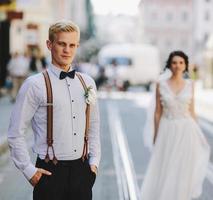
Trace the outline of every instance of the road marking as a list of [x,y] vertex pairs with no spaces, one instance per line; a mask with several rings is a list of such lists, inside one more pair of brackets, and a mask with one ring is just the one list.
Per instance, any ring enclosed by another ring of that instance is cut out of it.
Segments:
[[115,104],[111,103],[108,103],[108,114],[112,144],[113,149],[116,172],[118,183],[120,199],[128,199],[135,200],[139,199],[140,193],[139,186],[138,188],[137,181],[130,152],[126,138],[123,132],[121,123],[118,111]]

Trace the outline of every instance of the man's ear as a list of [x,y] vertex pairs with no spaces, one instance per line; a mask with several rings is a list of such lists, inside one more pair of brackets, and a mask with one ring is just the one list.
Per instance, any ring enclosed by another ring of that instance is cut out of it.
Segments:
[[46,40],[46,44],[48,49],[51,50],[52,48],[52,42],[50,40]]

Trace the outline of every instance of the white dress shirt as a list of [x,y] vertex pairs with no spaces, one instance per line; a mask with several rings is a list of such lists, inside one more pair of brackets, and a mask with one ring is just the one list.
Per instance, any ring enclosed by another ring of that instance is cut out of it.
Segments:
[[[47,101],[45,81],[41,72],[28,78],[23,84],[17,96],[16,102],[12,111],[8,133],[8,142],[10,147],[12,159],[19,170],[20,169],[28,180],[36,173],[37,168],[32,164],[26,144],[25,139],[25,133],[31,122],[34,135],[34,141],[33,150],[41,159],[45,158],[47,147],[46,140],[47,134],[46,130],[47,124]],[[59,77],[61,70],[53,65],[51,65],[48,69],[53,91],[53,144],[56,156],[58,160],[71,160],[78,159],[82,156],[84,140],[86,117],[85,113],[86,107],[84,93],[84,89],[80,81],[76,75],[74,79],[67,77],[64,79],[60,80]],[[96,101],[95,105],[91,105],[90,116],[89,141],[89,163],[97,166],[98,167],[100,159],[100,150],[99,117],[98,102]],[[81,74],[87,86],[91,86],[96,89],[95,83],[92,78],[84,74]],[[53,157],[51,147],[49,153],[51,159]]]

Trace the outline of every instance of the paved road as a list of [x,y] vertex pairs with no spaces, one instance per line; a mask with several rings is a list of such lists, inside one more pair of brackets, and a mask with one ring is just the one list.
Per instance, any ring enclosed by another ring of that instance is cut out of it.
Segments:
[[[143,145],[142,139],[142,135],[144,120],[146,117],[146,106],[142,102],[146,102],[145,97],[141,97],[141,102],[142,103],[138,104],[138,98],[135,102],[135,96],[130,96],[125,99],[122,95],[120,98],[118,96],[114,98],[117,106],[120,112],[120,117],[121,117],[124,134],[126,134],[132,157],[134,165],[134,169],[136,173],[139,187],[141,186],[146,169],[148,161],[149,161],[150,155],[149,151]],[[203,187],[203,194],[196,200],[212,200],[213,192],[213,181],[212,177],[213,171],[211,168],[211,173],[205,181]],[[211,155],[211,162],[213,157],[213,127],[210,123],[207,129],[206,121],[202,119],[199,121],[202,121],[201,126],[203,130],[208,141],[212,148]]]

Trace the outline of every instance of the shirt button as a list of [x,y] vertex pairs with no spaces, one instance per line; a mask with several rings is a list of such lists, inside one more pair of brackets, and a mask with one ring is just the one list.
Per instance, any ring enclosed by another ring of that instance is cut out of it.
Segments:
[[75,148],[74,152],[78,151],[76,150]]
[[73,116],[73,119],[75,119],[75,116]]
[[74,102],[74,100],[71,101]]
[[76,135],[76,133],[73,134]]
[[68,84],[68,87],[70,87],[70,84]]

